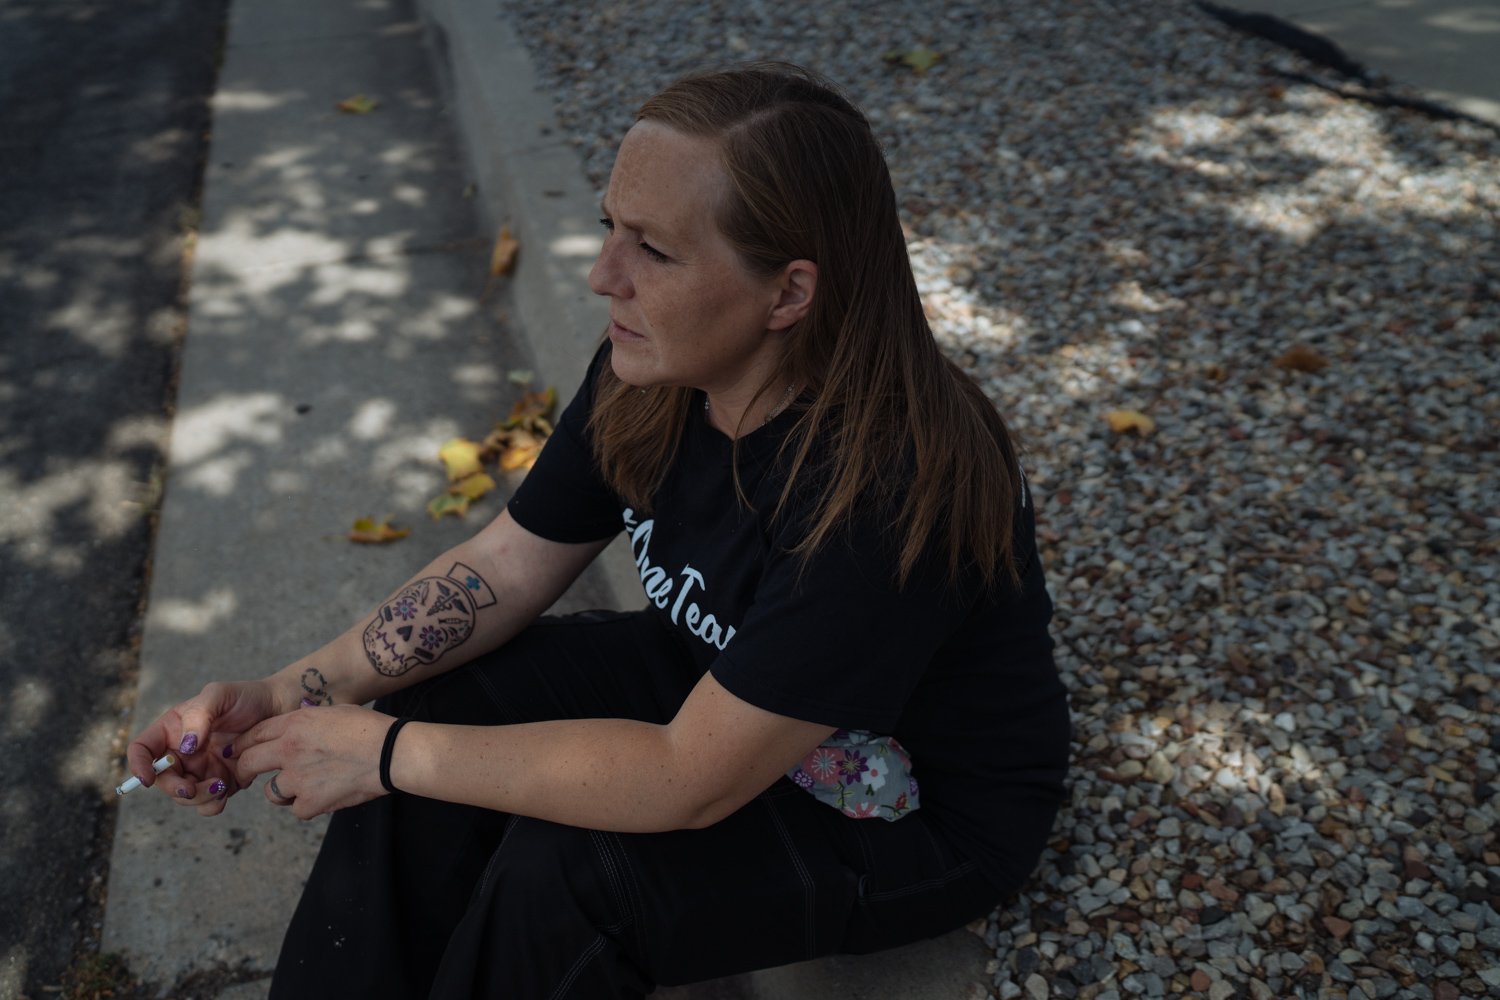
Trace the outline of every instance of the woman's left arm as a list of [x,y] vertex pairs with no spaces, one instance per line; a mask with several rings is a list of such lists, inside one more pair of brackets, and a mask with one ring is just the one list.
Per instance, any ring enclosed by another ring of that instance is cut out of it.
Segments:
[[[463,726],[413,722],[400,730],[389,771],[393,785],[404,792],[577,826],[623,832],[653,832],[713,825],[748,802],[832,734],[835,727],[781,716],[752,705],[730,693],[709,672],[700,681],[667,726],[624,719],[563,720],[500,726]],[[280,769],[277,784],[283,795],[295,797],[292,812],[304,819],[383,795],[377,763],[391,717],[350,706],[306,708],[265,721],[239,740],[238,773],[244,784],[256,774]]]

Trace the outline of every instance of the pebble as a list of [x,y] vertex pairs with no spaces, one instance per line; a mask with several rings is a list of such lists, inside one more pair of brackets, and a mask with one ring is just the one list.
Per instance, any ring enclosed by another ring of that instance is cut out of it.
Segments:
[[[1051,594],[1058,663],[1072,698],[1076,743],[1069,798],[1033,879],[984,922],[1000,998],[1179,996],[1199,970],[1219,996],[1465,997],[1500,989],[1500,815],[1500,703],[1493,666],[1500,657],[1499,533],[1500,290],[1493,211],[1500,202],[1500,134],[1483,126],[1363,103],[1296,77],[1343,85],[1326,70],[1226,27],[1186,0],[1041,0],[1006,15],[980,0],[837,0],[775,7],[760,0],[639,0],[625,8],[576,0],[500,0],[557,101],[558,124],[600,192],[635,104],[706,57],[791,59],[830,75],[866,109],[889,157],[914,271],[939,346],[995,400],[1022,441]],[[1114,434],[1103,417],[1114,409],[1139,409],[1156,423],[1149,436]],[[881,57],[921,44],[943,56],[926,74]]]

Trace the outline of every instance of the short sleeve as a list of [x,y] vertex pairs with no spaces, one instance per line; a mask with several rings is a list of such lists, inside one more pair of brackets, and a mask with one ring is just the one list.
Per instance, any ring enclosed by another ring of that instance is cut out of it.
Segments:
[[611,537],[622,529],[620,500],[603,479],[593,453],[588,430],[596,378],[603,365],[608,363],[608,344],[597,352],[580,387],[563,413],[533,466],[506,506],[512,518],[525,529],[548,540],[566,543],[589,542]]
[[833,537],[804,565],[800,557],[783,550],[767,566],[739,632],[709,668],[720,684],[737,697],[774,713],[846,729],[893,733],[911,694],[940,647],[966,617],[964,602],[949,586],[941,567],[919,564],[904,588],[896,589],[895,556],[879,533],[871,529]]

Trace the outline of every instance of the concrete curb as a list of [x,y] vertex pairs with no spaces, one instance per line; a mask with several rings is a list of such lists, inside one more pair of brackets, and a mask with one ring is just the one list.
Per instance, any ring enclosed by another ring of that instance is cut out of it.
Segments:
[[[506,224],[521,244],[511,282],[520,328],[537,363],[539,379],[556,387],[565,402],[583,377],[609,319],[607,304],[588,290],[587,275],[601,245],[595,192],[588,185],[577,157],[558,127],[551,99],[539,86],[528,52],[508,21],[487,6],[468,0],[417,0],[439,81],[446,92],[459,136],[466,148],[485,223],[493,233]],[[618,608],[636,607],[642,603],[639,577],[622,536],[597,561]]]
[[[551,98],[541,87],[523,42],[503,15],[479,0],[417,0],[441,81],[448,95],[488,222],[494,230],[506,222],[522,244],[512,285],[516,307],[542,378],[566,392],[581,379],[608,316],[604,302],[587,290],[587,273],[600,245],[595,195],[584,178],[581,164],[557,124]],[[973,934],[962,931],[873,956],[838,956],[657,992],[665,1000],[831,1000],[879,997],[933,1000],[988,996],[987,950]],[[639,578],[623,538],[605,552],[601,566],[618,602],[640,604]]]

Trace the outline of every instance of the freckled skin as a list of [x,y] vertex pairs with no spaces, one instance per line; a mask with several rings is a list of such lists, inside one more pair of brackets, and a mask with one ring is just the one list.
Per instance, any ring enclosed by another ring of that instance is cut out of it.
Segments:
[[[728,182],[715,144],[648,121],[635,124],[622,143],[603,205],[613,228],[590,275],[590,288],[609,297],[612,320],[640,336],[614,336],[612,364],[616,374],[627,384],[687,386],[705,390],[717,407],[737,414],[771,372],[781,352],[772,314],[780,294],[776,282],[750,273],[717,228],[716,208]],[[670,258],[663,263],[639,245],[643,242]]]

